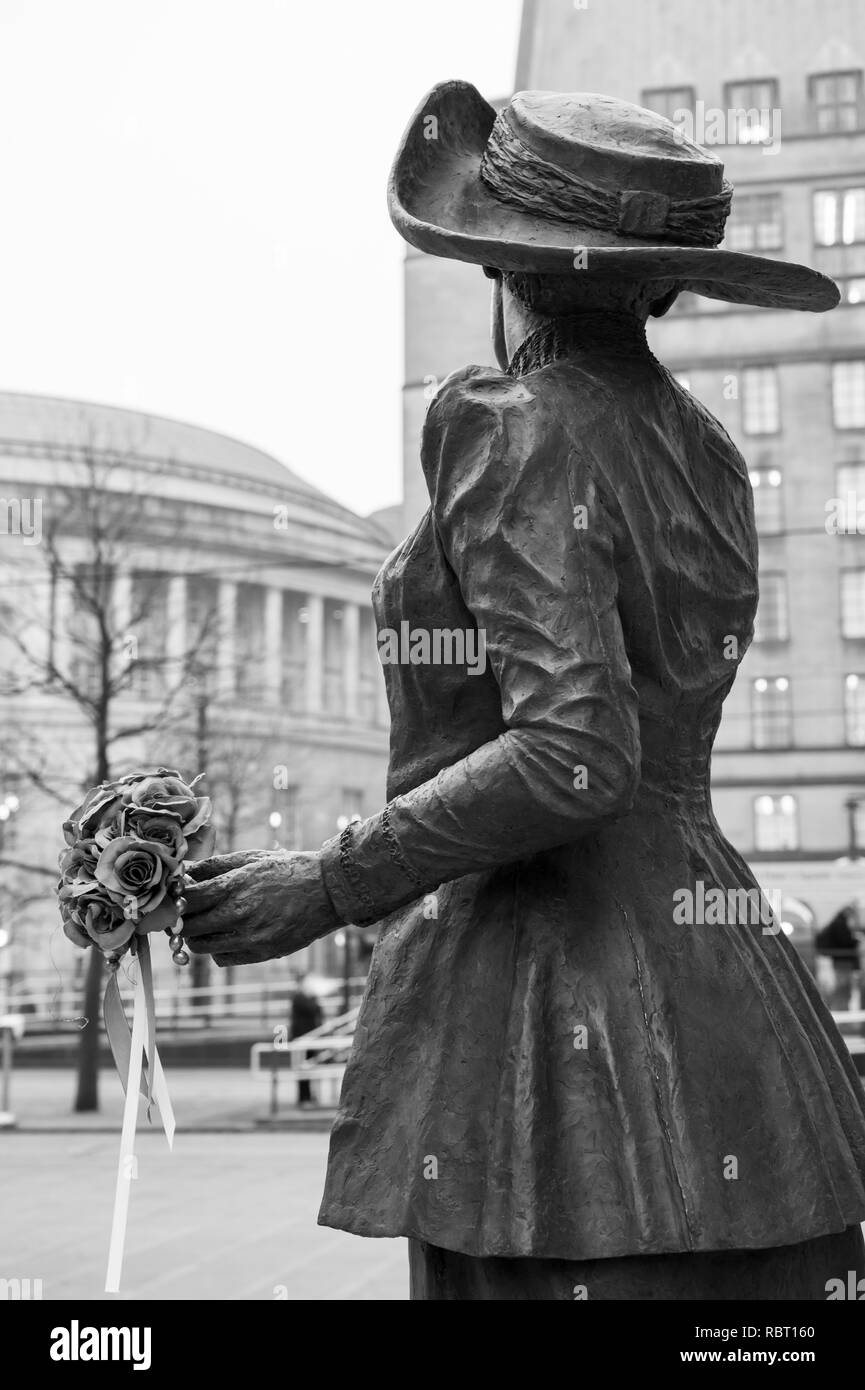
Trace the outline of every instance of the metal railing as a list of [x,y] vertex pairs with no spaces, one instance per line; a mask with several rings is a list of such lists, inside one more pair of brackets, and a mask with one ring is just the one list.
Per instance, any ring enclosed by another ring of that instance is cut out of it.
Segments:
[[[191,1032],[206,1028],[222,1028],[229,1032],[285,1024],[289,1016],[295,987],[290,981],[257,982],[233,984],[223,983],[194,987],[184,982],[155,987],[154,994],[158,1021],[162,1027]],[[82,990],[80,985],[64,985],[52,990],[10,991],[7,1003],[8,1010],[24,1016],[27,1034],[63,1034],[76,1031],[82,1026]],[[339,988],[321,998],[323,1010],[331,1014],[340,1009],[344,985],[339,981]],[[131,1009],[134,986],[121,974],[120,983],[121,999]],[[349,981],[350,999],[359,1001],[365,984],[365,977],[354,977]]]

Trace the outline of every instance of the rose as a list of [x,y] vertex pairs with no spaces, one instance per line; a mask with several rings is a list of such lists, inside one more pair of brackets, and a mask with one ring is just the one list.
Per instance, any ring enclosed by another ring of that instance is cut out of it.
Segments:
[[79,947],[86,948],[91,945],[91,939],[87,934],[72,903],[60,899],[60,909],[64,932],[68,939]]
[[142,840],[133,835],[121,835],[111,840],[102,851],[95,869],[95,878],[105,891],[110,901],[121,908],[126,916],[136,924],[146,919],[146,931],[162,929],[168,922],[168,903],[162,912],[156,913],[165,899],[169,883],[180,867],[180,860],[162,843]]
[[117,785],[112,783],[104,783],[88,792],[82,804],[73,811],[70,817],[63,825],[64,837],[68,845],[73,846],[81,839],[95,838],[97,832],[106,832],[117,826],[123,803]]
[[153,773],[133,774],[119,780],[124,804],[169,813],[178,817],[187,846],[185,858],[193,861],[209,857],[214,847],[215,833],[210,823],[212,804],[210,798],[197,796],[193,785],[187,784],[176,770],[160,768]]
[[98,851],[93,840],[65,851],[61,858],[62,876],[58,886],[61,914],[65,935],[77,945],[86,948],[95,940],[106,952],[126,944],[135,929],[135,922],[125,919],[122,908],[111,902],[105,889],[95,878],[95,869],[98,862]]
[[80,897],[73,901],[61,899],[60,905],[64,931],[68,938],[76,945],[87,948],[93,941],[105,952],[116,951],[126,946],[136,929],[136,923],[125,916],[122,907],[94,893]]
[[95,878],[95,869],[99,858],[100,848],[94,839],[82,839],[62,852],[59,859],[59,865],[61,873],[61,885],[77,885],[92,884]]
[[138,805],[126,805],[121,815],[121,834],[164,845],[179,864],[188,857],[188,844],[183,832],[180,816],[172,812],[157,810]]

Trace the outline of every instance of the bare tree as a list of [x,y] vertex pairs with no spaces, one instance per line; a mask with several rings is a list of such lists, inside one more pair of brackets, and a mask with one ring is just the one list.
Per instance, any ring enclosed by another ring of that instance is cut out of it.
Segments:
[[[142,645],[139,634],[151,630],[166,576],[142,569],[125,612],[118,603],[118,579],[144,544],[176,545],[184,524],[167,502],[141,490],[118,485],[118,473],[143,474],[137,451],[119,452],[90,444],[78,448],[73,481],[52,489],[40,545],[17,550],[12,560],[13,584],[19,601],[0,606],[0,634],[18,656],[6,693],[15,696],[38,691],[61,698],[77,711],[88,736],[88,767],[80,789],[106,781],[121,771],[121,745],[166,726],[185,683],[188,663],[208,640],[209,615],[187,639],[181,657]],[[81,1112],[98,1110],[99,1014],[103,964],[101,951],[90,950],[82,1009],[90,1024],[80,1034],[74,1109]],[[8,765],[25,781],[68,806],[69,784],[59,786],[43,752],[34,754],[30,739],[7,753]],[[143,676],[148,682],[142,716],[129,721],[124,696],[141,687]],[[44,874],[56,870],[11,861],[12,866]],[[170,464],[163,463],[160,470],[170,475]]]

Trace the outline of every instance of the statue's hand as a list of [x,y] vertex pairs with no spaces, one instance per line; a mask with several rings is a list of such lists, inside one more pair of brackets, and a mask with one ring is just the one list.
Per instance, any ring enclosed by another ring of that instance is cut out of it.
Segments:
[[192,952],[211,954],[219,966],[262,962],[291,954],[341,925],[324,887],[317,852],[257,851],[216,857],[193,864],[188,868],[183,934]]

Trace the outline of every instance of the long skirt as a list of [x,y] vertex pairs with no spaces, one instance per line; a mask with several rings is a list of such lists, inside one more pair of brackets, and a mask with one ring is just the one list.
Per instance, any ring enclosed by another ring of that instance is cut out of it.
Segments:
[[[840,1287],[830,1281],[839,1280],[845,1292],[865,1277],[865,1244],[860,1226],[850,1226],[843,1232],[788,1245],[762,1249],[633,1256],[583,1261],[518,1257],[472,1257],[413,1239],[409,1240],[410,1298],[445,1300],[632,1300],[637,1301],[772,1300],[825,1301]],[[865,1281],[858,1292],[865,1294]]]

